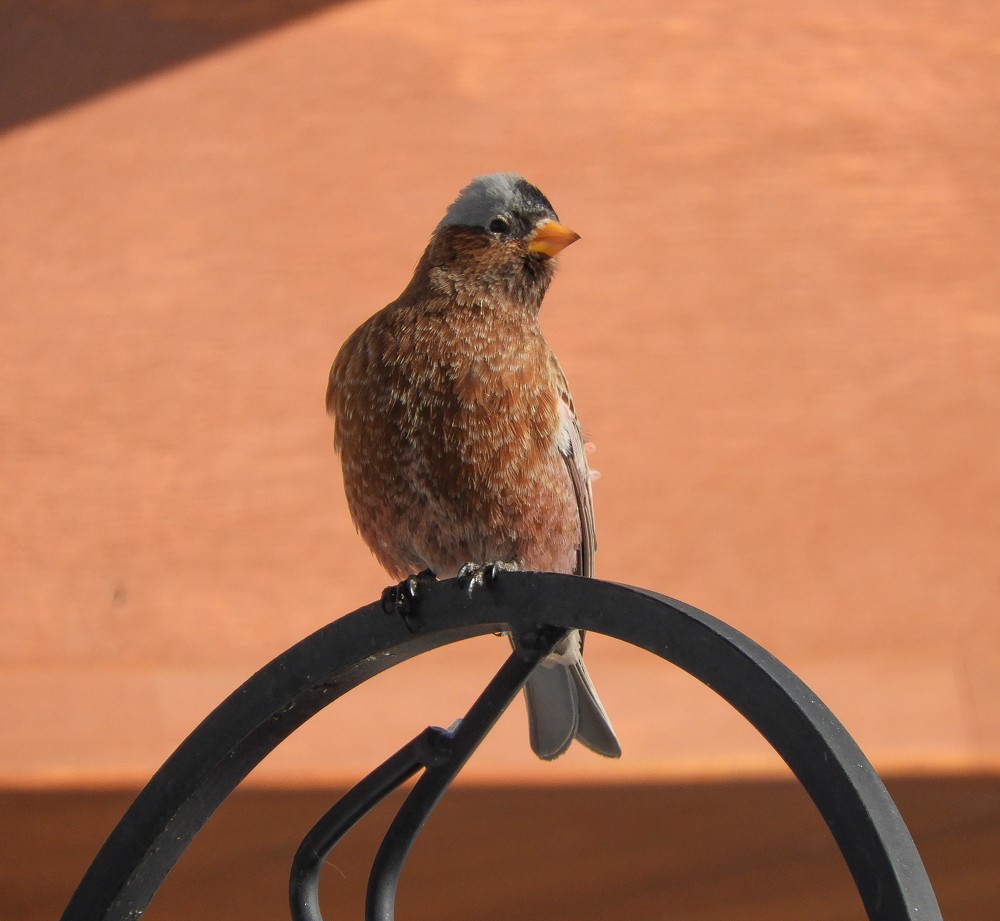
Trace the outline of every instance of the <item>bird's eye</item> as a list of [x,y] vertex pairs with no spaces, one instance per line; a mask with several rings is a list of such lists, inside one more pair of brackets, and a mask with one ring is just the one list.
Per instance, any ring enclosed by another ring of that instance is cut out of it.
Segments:
[[510,228],[510,224],[508,220],[501,216],[499,216],[492,219],[487,227],[492,233],[503,234],[509,232]]

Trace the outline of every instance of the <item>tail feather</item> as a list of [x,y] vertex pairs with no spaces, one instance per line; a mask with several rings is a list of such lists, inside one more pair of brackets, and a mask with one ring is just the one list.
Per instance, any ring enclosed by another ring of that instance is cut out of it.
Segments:
[[584,745],[596,753],[611,758],[621,757],[622,751],[607,714],[596,692],[582,659],[565,669],[571,673],[576,690],[578,723],[576,730],[576,738]]
[[572,742],[577,732],[579,714],[576,688],[569,668],[563,666],[549,667],[542,665],[535,669],[525,685],[524,690],[528,717],[530,745],[535,754],[543,760],[551,760],[564,753]]
[[573,636],[566,649],[548,657],[530,676],[524,687],[531,748],[540,759],[551,760],[564,753],[575,738],[596,753],[609,757],[621,757],[621,748],[606,712],[589,677],[579,651],[579,637]]

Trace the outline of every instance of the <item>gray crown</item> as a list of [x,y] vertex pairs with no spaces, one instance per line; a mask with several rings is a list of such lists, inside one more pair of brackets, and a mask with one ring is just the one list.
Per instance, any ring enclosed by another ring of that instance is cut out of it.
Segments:
[[464,188],[457,199],[448,209],[438,227],[461,226],[487,228],[491,219],[501,214],[528,216],[546,216],[558,220],[550,203],[536,187],[517,174],[505,172],[499,172],[477,177]]

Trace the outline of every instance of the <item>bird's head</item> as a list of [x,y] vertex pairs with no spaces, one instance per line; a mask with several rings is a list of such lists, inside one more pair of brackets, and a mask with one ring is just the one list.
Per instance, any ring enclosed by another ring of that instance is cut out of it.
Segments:
[[537,310],[553,272],[552,258],[567,246],[579,239],[579,235],[560,223],[550,203],[540,190],[520,176],[512,173],[494,173],[476,178],[462,190],[437,227],[426,255],[439,282],[449,285],[455,294],[477,296],[476,292],[491,291],[504,293]]
[[564,248],[579,239],[578,234],[560,224],[550,203],[540,190],[522,177],[512,173],[494,173],[475,178],[448,209],[437,229],[439,233],[448,232],[450,228],[477,236],[485,247],[500,247],[523,258],[526,254],[542,259],[553,257]]

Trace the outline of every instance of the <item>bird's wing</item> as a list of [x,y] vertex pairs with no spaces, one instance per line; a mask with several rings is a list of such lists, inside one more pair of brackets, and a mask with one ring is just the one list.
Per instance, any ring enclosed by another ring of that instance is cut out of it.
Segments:
[[596,542],[591,477],[583,439],[572,398],[566,379],[554,355],[551,355],[551,366],[554,382],[559,395],[560,426],[559,437],[559,449],[565,460],[575,492],[580,521],[581,541],[577,554],[577,575],[593,577]]

